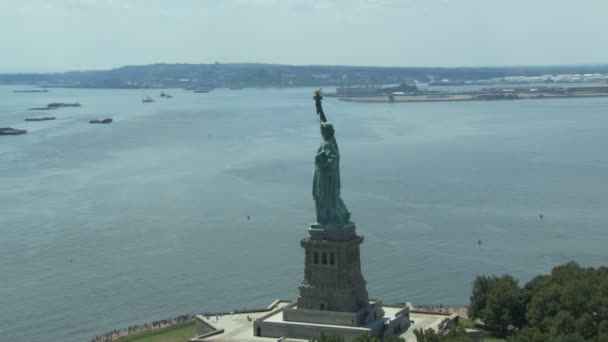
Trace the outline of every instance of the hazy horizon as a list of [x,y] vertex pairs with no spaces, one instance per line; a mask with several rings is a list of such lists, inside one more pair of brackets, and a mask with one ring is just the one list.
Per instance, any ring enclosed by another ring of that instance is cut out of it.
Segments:
[[[405,65],[401,66],[358,65],[334,64],[300,64],[278,63],[252,62],[232,62],[220,64],[258,64],[300,66],[304,67],[311,66],[336,67],[358,67],[381,68],[456,68],[504,68],[527,67],[557,67],[580,66],[607,66],[608,62],[603,63],[546,64],[509,65],[493,65],[471,66],[460,66],[440,67],[431,65],[425,66],[409,66]],[[195,63],[173,62],[156,62],[158,63],[140,64],[125,64],[108,68],[90,69],[29,69],[7,70],[0,68],[0,74],[39,74],[54,73],[77,72],[102,71],[127,67],[166,64],[190,64],[194,65],[201,64],[214,64],[212,63]]]
[[608,29],[603,24],[608,2],[595,0],[573,3],[565,0],[492,2],[477,0],[452,1],[448,0],[357,0],[313,1],[245,0],[207,1],[177,0],[168,5],[164,2],[136,0],[57,0],[52,3],[40,0],[0,3],[0,38],[4,46],[0,72],[59,72],[77,70],[103,70],[129,65],[143,65],[161,63],[259,63],[301,65],[338,65],[394,67],[481,67],[604,64],[608,62],[608,47],[600,43]]

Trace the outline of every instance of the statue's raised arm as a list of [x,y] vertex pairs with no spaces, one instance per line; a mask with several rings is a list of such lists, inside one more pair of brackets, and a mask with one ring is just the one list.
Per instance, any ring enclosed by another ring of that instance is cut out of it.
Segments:
[[324,229],[328,230],[337,229],[342,229],[349,222],[350,214],[340,196],[340,170],[339,166],[340,156],[333,125],[328,122],[322,107],[320,89],[316,89],[314,98],[317,112],[321,120],[320,128],[322,140],[315,156],[315,165],[313,181],[313,189],[312,193],[315,204],[317,220],[317,224]]
[[322,106],[322,102],[323,97],[321,94],[321,89],[317,89],[314,91],[315,95],[313,98],[315,101],[317,115],[319,115],[321,123],[322,122],[327,122],[327,119],[324,113]]

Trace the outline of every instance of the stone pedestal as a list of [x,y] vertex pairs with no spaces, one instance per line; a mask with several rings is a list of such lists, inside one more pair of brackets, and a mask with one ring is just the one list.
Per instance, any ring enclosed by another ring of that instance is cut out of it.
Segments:
[[356,234],[354,223],[350,222],[342,227],[332,227],[312,225],[308,231],[310,235],[300,242],[305,251],[304,279],[300,283],[298,300],[254,321],[254,336],[267,337],[287,337],[305,339],[314,339],[322,334],[339,336],[348,342],[355,340],[358,336],[367,335],[376,336],[382,339],[403,331],[409,326],[409,311],[407,307],[384,307],[381,300],[369,300],[365,281],[362,275],[360,259],[360,246],[364,238]]
[[[346,226],[339,229],[325,229],[313,224],[309,230],[309,236],[301,241],[301,245],[305,250],[305,263],[304,278],[299,287],[300,296],[297,301],[297,309],[354,313],[360,313],[368,308],[369,300],[365,281],[362,275],[361,270],[359,247],[363,241],[363,237],[356,235],[354,223],[350,222]],[[362,322],[354,322],[358,324]]]

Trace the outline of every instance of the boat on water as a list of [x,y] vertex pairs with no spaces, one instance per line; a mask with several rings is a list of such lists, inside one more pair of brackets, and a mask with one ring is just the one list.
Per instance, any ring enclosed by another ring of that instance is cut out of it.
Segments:
[[89,123],[94,124],[107,124],[112,123],[113,120],[110,118],[106,118],[104,119],[100,119],[90,120]]
[[57,118],[55,117],[41,117],[37,118],[27,118],[23,120],[25,121],[43,121],[54,120]]
[[197,86],[193,86],[195,87],[188,88],[188,90],[192,90],[195,93],[207,93],[211,92],[214,88],[212,87],[201,85]]
[[81,104],[76,102],[77,103],[50,103],[45,107],[38,107],[28,108],[28,110],[53,110],[64,107],[82,107],[82,105]]
[[142,99],[142,103],[151,103],[155,101],[151,98],[152,97],[146,96]]
[[79,107],[83,106],[81,104],[76,102],[77,103],[51,103],[47,104],[47,108],[53,108],[70,107]]
[[13,93],[45,93],[50,92],[45,88],[43,89],[33,89],[17,90],[13,90]]
[[160,95],[160,97],[168,98],[172,98],[173,96],[169,94],[164,92],[163,90]]
[[18,135],[27,133],[27,131],[26,130],[16,129],[8,127],[0,127],[0,135]]

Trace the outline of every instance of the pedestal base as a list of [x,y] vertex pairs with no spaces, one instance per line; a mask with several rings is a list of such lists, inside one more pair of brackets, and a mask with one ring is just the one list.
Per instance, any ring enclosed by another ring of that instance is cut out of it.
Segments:
[[284,337],[309,340],[317,338],[322,334],[328,336],[341,336],[345,342],[349,342],[365,334],[383,339],[389,336],[401,334],[410,326],[408,307],[383,307],[381,301],[371,301],[369,305],[369,311],[364,319],[366,324],[352,324],[353,320],[357,319],[361,313],[351,313],[311,310],[299,309],[295,302],[254,321],[253,331],[254,336],[279,338]]
[[301,245],[305,250],[305,265],[304,278],[299,287],[298,308],[308,310],[330,311],[350,313],[355,313],[367,310],[369,301],[365,281],[361,273],[359,247],[363,241],[363,237],[357,235],[354,223],[350,222],[339,229],[332,229],[316,225],[311,225],[309,236],[301,241]]

